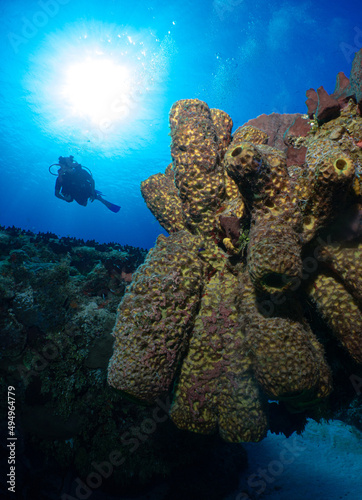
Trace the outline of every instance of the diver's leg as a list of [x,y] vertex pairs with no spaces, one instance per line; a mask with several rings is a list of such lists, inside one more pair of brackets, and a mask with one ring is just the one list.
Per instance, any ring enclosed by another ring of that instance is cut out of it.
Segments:
[[108,209],[115,213],[117,213],[120,209],[121,207],[110,202],[104,199],[100,194],[96,193],[95,199],[99,201],[105,205]]

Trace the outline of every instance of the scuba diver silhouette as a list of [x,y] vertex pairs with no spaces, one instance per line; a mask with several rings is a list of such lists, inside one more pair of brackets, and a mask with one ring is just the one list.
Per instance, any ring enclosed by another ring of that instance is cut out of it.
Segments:
[[[115,213],[119,211],[121,207],[110,202],[104,199],[101,192],[95,189],[95,183],[90,170],[86,167],[82,167],[79,163],[75,162],[73,156],[65,157],[60,156],[58,160],[60,163],[52,164],[49,168],[49,172],[53,175],[57,175],[55,186],[55,196],[67,202],[71,202],[74,200],[79,204],[83,206],[87,206],[88,198],[91,202],[97,200],[104,204],[108,209]],[[56,165],[60,167],[57,174],[53,173],[50,169]]]

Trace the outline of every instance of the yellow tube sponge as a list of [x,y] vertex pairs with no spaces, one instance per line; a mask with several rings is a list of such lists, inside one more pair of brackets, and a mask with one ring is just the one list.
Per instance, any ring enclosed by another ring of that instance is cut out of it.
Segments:
[[233,135],[233,140],[236,144],[236,142],[249,142],[255,144],[255,145],[260,144],[266,144],[268,140],[268,135],[264,132],[257,128],[252,126],[242,126],[235,131]]
[[301,254],[301,242],[297,232],[301,224],[301,216],[296,198],[292,193],[291,186],[284,154],[276,149],[266,146],[257,146],[247,143],[233,141],[227,151],[225,158],[226,169],[236,182],[251,214],[251,225],[249,235],[248,258],[248,268],[254,285],[259,288],[269,293],[285,291],[293,281],[301,276],[302,267]]
[[308,290],[309,296],[315,303],[320,313],[341,343],[358,363],[362,363],[362,313],[356,301],[343,285],[331,275],[319,273],[313,281]]
[[[120,304],[115,329],[114,353],[110,361],[108,379],[111,385],[149,404],[166,392],[172,393],[171,418],[179,428],[205,434],[215,432],[228,442],[259,441],[273,425],[274,404],[269,404],[268,399],[281,401],[278,412],[305,412],[305,417],[328,416],[328,396],[332,390],[331,369],[326,361],[323,347],[330,328],[335,336],[329,341],[332,369],[342,347],[358,363],[362,363],[362,207],[360,187],[362,155],[358,143],[362,120],[350,102],[337,118],[302,136],[306,157],[299,155],[297,164],[287,167],[286,153],[266,145],[267,135],[253,127],[240,127],[229,144],[232,122],[228,115],[194,98],[176,102],[170,112],[172,166],[163,174],[156,174],[142,184],[142,192],[149,207],[166,230],[171,233],[169,238],[160,237],[144,263],[134,275],[134,280]],[[339,246],[328,245],[329,235],[339,241]],[[316,311],[311,309],[311,301],[316,303]]]
[[[211,433],[218,428],[221,435],[225,440],[233,442],[244,441],[258,441],[266,435],[266,417],[263,410],[258,388],[251,371],[251,363],[244,347],[244,335],[238,323],[238,313],[235,306],[237,287],[237,278],[224,269],[213,276],[206,285],[202,299],[200,311],[195,323],[187,357],[183,364],[170,414],[172,419],[179,428],[202,433]],[[219,293],[222,288],[223,294]]]
[[169,165],[164,175],[160,173],[151,176],[141,183],[141,193],[146,202],[147,206],[163,228],[169,233],[184,229],[185,225],[183,218],[182,206],[173,179],[173,172]]
[[[264,301],[258,298],[247,271],[240,277],[240,313],[247,326],[247,345],[253,361],[254,373],[259,383],[269,396],[280,398],[292,397],[295,402],[299,394],[301,401],[314,400],[320,392],[326,394],[331,391],[330,372],[323,355],[323,350],[310,330],[301,313],[299,306],[295,301],[287,302],[283,314],[280,314],[272,301]],[[287,308],[289,315],[284,315]]]
[[127,292],[119,305],[116,324],[113,333],[115,337],[114,350],[108,367],[108,384],[129,394],[140,400],[150,403],[169,390],[182,356],[186,349],[190,332],[201,296],[203,265],[198,256],[198,251],[202,242],[196,237],[185,231],[180,231],[168,237],[159,236],[156,246],[150,251],[144,264],[139,267]]
[[279,293],[284,292],[293,286],[297,280],[301,279],[302,271],[301,246],[299,235],[288,225],[276,219],[261,218],[260,217],[251,228],[249,235],[249,240],[247,259],[248,268],[252,282],[256,288],[268,293]]
[[300,183],[303,187],[296,187],[303,195],[302,214],[303,212],[303,241],[307,242],[311,240],[319,229],[323,227],[334,218],[345,205],[353,190],[353,182],[355,178],[355,165],[347,151],[341,150],[339,144],[329,139],[323,138],[319,138],[310,144],[307,150],[306,159],[308,166],[307,177],[301,177]]
[[173,160],[175,176],[175,182],[182,205],[183,212],[187,227],[194,233],[209,234],[213,231],[213,219],[214,213],[220,206],[225,196],[224,174],[219,155],[219,144],[216,129],[213,122],[210,110],[206,103],[195,99],[187,99],[176,102],[171,108],[170,115],[171,139],[172,137],[171,152]]
[[231,117],[225,112],[219,109],[211,108],[210,110],[212,121],[214,125],[218,139],[218,148],[219,156],[220,160],[222,160],[229,145],[231,141],[231,132],[233,124]]

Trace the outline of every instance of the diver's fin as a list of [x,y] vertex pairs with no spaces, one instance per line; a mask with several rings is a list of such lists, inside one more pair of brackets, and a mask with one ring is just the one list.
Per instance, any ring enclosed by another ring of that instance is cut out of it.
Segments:
[[103,199],[102,201],[108,209],[115,213],[118,213],[122,207],[107,201]]
[[119,212],[119,211],[121,207],[106,200],[101,197],[100,194],[96,193],[96,195],[95,199],[96,199],[101,202],[110,210],[115,213]]

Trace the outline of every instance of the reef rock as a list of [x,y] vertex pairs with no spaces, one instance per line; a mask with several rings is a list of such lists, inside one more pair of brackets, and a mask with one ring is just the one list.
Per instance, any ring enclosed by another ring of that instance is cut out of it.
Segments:
[[297,118],[301,116],[299,113],[291,114],[273,113],[269,115],[263,114],[247,122],[242,126],[252,126],[266,133],[268,140],[267,145],[286,151],[287,147],[284,142],[284,135],[286,130],[290,128]]
[[317,89],[317,96],[318,98],[317,107],[315,111],[317,120],[321,123],[323,123],[327,121],[335,118],[339,116],[340,109],[340,105],[338,101],[333,97],[328,94],[322,86]]
[[347,92],[354,97],[357,103],[360,114],[362,114],[362,48],[356,54],[353,61],[352,68],[349,80],[350,84]]
[[308,109],[308,114],[310,118],[315,118],[319,124],[325,123],[338,117],[341,109],[346,106],[351,98],[357,105],[357,112],[362,115],[362,48],[355,55],[352,65],[351,73],[348,79],[343,72],[338,73],[334,92],[330,96],[322,86],[316,90],[310,89],[306,92],[307,98],[306,102]]

